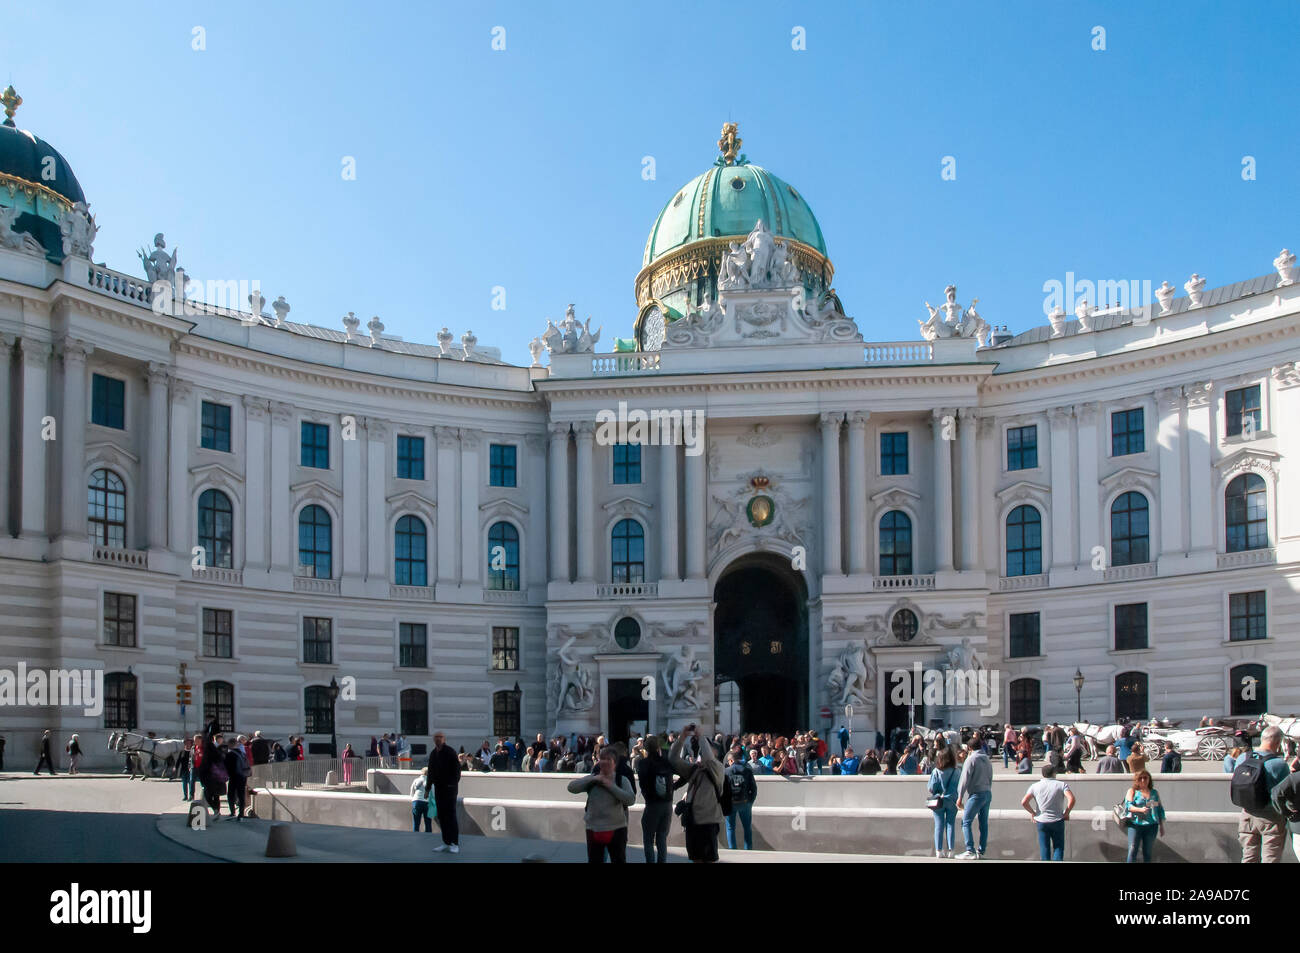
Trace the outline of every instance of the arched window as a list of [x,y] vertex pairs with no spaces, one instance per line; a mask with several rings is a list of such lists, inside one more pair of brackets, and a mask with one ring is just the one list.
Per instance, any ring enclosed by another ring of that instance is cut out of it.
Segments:
[[321,506],[309,505],[300,512],[298,521],[299,537],[298,575],[315,578],[332,579],[332,521],[328,512]]
[[1141,672],[1125,672],[1115,676],[1115,699],[1116,717],[1118,721],[1144,719],[1149,718],[1148,689],[1148,676]]
[[910,518],[904,513],[896,510],[885,513],[880,520],[879,529],[879,571],[881,576],[912,575],[912,526]]
[[1150,561],[1149,536],[1149,510],[1147,498],[1142,493],[1130,491],[1122,494],[1116,498],[1111,507],[1111,565],[1118,566],[1141,564]]
[[114,472],[104,469],[97,469],[92,473],[88,487],[88,516],[89,536],[92,544],[119,549],[125,547],[126,509],[126,495],[123,482]]
[[400,730],[403,735],[428,735],[428,694],[424,690],[416,689],[405,689],[400,694]]
[[307,686],[304,691],[304,731],[308,734],[330,734],[333,730],[333,711],[330,703],[328,686]]
[[1035,725],[1041,723],[1041,705],[1040,684],[1037,679],[1023,678],[1014,680],[1010,683],[1008,721],[1015,726]]
[[1234,716],[1256,716],[1264,714],[1268,709],[1267,684],[1267,666],[1256,663],[1247,663],[1233,667],[1229,674],[1230,714]]
[[199,497],[198,518],[198,545],[204,549],[207,566],[218,568],[233,568],[233,513],[230,501],[226,494],[216,489],[208,489]]
[[491,526],[488,537],[488,588],[495,590],[518,590],[520,586],[519,559],[519,534],[514,525],[507,522],[499,522]]
[[1017,576],[1036,575],[1042,572],[1042,549],[1041,516],[1035,507],[1027,505],[1021,505],[1012,510],[1006,520],[1006,573],[1008,577]]
[[235,731],[234,718],[234,689],[232,684],[222,681],[213,681],[204,683],[203,692],[203,713],[204,725],[216,720],[218,730],[229,732]]
[[1269,547],[1266,505],[1266,486],[1262,477],[1253,473],[1245,473],[1230,481],[1225,494],[1226,544],[1227,553],[1265,548]]
[[613,528],[611,542],[611,582],[616,583],[642,583],[645,579],[645,556],[644,529],[638,521],[631,519],[625,519],[618,522]]
[[424,522],[414,515],[405,515],[396,522],[394,545],[395,563],[395,581],[396,585],[422,587],[427,585],[427,534]]
[[137,725],[137,680],[133,675],[126,673],[107,673],[104,682],[104,716],[106,729],[134,729]]

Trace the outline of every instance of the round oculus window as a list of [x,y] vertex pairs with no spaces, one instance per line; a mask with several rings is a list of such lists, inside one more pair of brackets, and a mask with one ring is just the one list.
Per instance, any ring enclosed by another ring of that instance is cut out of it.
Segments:
[[639,643],[641,636],[640,624],[632,617],[624,617],[615,625],[614,638],[619,647],[625,650],[631,650]]
[[896,640],[902,642],[909,642],[916,636],[918,629],[918,621],[916,615],[909,609],[903,609],[899,610],[894,616],[891,625],[892,633]]
[[745,180],[741,177],[737,176],[730,179],[730,184],[733,190],[739,191],[745,189]]

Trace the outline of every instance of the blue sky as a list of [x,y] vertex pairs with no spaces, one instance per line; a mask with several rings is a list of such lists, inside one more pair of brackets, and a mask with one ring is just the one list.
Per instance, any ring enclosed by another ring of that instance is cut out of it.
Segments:
[[[1019,331],[1043,322],[1043,282],[1066,277],[1181,284],[1196,270],[1214,286],[1266,273],[1281,246],[1300,247],[1300,125],[1295,122],[1296,5],[1292,3],[760,3],[532,3],[16,3],[6,11],[0,75],[24,96],[17,123],[54,143],[74,167],[100,224],[95,259],[142,275],[135,251],[162,230],[194,279],[257,279],[268,299],[283,293],[295,319],[337,328],[344,312],[381,316],[389,332],[430,344],[444,324],[526,364],[526,342],[570,303],[604,329],[601,350],[629,332],[636,313],[633,286],[650,223],[681,185],[713,163],[721,122],[737,120],[748,157],[796,186],[817,213],[837,272],[835,288],[869,340],[915,339],[917,318],[955,281],[962,303],[977,295],[984,318]],[[940,178],[943,156],[956,158],[956,180]],[[356,157],[356,181],[342,178],[343,156]],[[657,179],[642,180],[643,156],[655,157]],[[491,50],[495,26],[505,27],[506,51]],[[806,30],[806,51],[790,48],[794,27]],[[492,310],[494,286],[506,288],[506,310]],[[1243,156],[1255,157],[1256,179],[1242,180]],[[1093,51],[1093,27],[1105,28],[1105,51]],[[194,27],[204,29],[206,50],[192,50]]]

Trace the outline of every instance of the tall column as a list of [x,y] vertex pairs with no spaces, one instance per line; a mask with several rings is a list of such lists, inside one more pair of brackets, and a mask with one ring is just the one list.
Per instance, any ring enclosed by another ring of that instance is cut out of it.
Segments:
[[530,532],[525,542],[527,564],[524,568],[523,583],[529,587],[538,586],[545,587],[551,570],[548,566],[547,552],[550,530],[550,515],[547,511],[547,440],[542,434],[530,433],[525,436],[523,443],[527,450],[526,467],[521,468],[529,513]]
[[11,419],[14,405],[11,399],[11,376],[13,337],[5,334],[0,334],[0,461],[0,532],[0,536],[10,536],[10,489],[12,478],[12,467],[15,461],[10,452],[10,437]]
[[1099,446],[1098,423],[1100,404],[1096,402],[1087,402],[1076,407],[1078,443],[1078,532],[1079,548],[1075,563],[1081,567],[1090,567],[1092,562],[1092,549],[1102,544],[1102,518],[1100,514],[1099,487]]
[[936,572],[949,572],[953,571],[953,501],[952,497],[953,481],[951,448],[953,431],[956,426],[956,413],[954,409],[940,408],[932,411],[931,423],[933,446],[934,469],[935,557]]
[[1073,460],[1071,435],[1072,407],[1062,406],[1049,409],[1050,442],[1048,449],[1050,456],[1052,526],[1051,560],[1046,562],[1045,568],[1075,568],[1072,544],[1073,502],[1076,495],[1073,485],[1075,468]]
[[[190,551],[198,542],[190,532],[191,520],[190,482],[189,478],[190,424],[189,398],[192,390],[192,383],[173,376],[171,381],[170,406],[171,413],[168,490],[171,540],[170,549],[189,561]],[[206,555],[210,563],[211,554]]]
[[270,523],[268,515],[266,469],[267,422],[269,407],[267,400],[244,396],[243,403],[245,414],[244,428],[245,446],[245,492],[244,509],[246,518],[245,537],[245,573],[264,571],[268,565],[267,534]]
[[979,552],[980,527],[979,498],[979,477],[980,471],[977,444],[977,430],[979,423],[975,407],[959,409],[959,445],[961,472],[960,500],[961,514],[961,571],[968,572],[979,570],[981,563]]
[[840,488],[840,451],[839,447],[840,431],[845,415],[840,412],[821,413],[819,422],[822,436],[823,534],[824,539],[823,570],[824,575],[841,575],[841,511]]
[[[1300,362],[1292,360],[1273,367],[1271,371],[1277,400],[1274,420],[1291,421],[1300,420]],[[1276,506],[1277,524],[1276,543],[1279,547],[1278,562],[1291,562],[1295,560],[1296,540],[1300,538],[1300,505]],[[1283,462],[1300,459],[1300,426],[1273,426],[1278,438],[1277,447]],[[1287,469],[1278,488],[1280,498],[1289,498],[1300,489],[1300,482],[1295,481],[1293,469]],[[1217,435],[1217,426],[1211,413],[1210,423],[1212,435]]]
[[705,580],[706,554],[705,534],[707,481],[706,460],[703,440],[701,441],[700,452],[694,455],[684,451],[685,538],[686,575],[689,580]]
[[167,485],[168,449],[168,379],[165,365],[158,362],[150,362],[147,369],[148,404],[146,470],[145,477],[148,488],[147,504],[147,549],[157,551],[167,550],[168,544],[167,508],[168,496],[164,489]]
[[388,553],[389,537],[386,514],[387,484],[387,462],[389,458],[389,424],[373,417],[366,420],[367,452],[366,494],[364,501],[344,499],[344,507],[354,506],[367,511],[363,533],[366,542],[367,559],[366,576],[368,581],[383,584],[390,578]]
[[363,447],[366,439],[367,423],[364,418],[356,418],[352,439],[341,438],[342,465],[341,540],[342,556],[341,579],[360,581],[363,574],[366,555],[362,531],[362,522],[366,501],[363,483]]
[[437,446],[437,577],[439,585],[455,585],[459,579],[459,548],[458,533],[459,511],[458,487],[459,479],[459,435],[456,428],[443,426],[434,427]]
[[[87,509],[86,482],[84,478],[86,415],[86,367],[87,345],[80,340],[68,339],[63,342],[63,407],[58,429],[58,440],[61,447],[60,481],[61,489],[60,522],[62,536],[81,541],[87,539]],[[126,539],[126,545],[130,547],[131,539]]]
[[460,524],[461,528],[460,539],[462,562],[461,581],[463,585],[482,586],[484,577],[484,570],[480,555],[481,550],[479,504],[482,473],[479,465],[481,440],[481,433],[462,428],[460,432],[461,464],[460,504],[461,510]]
[[849,573],[854,574],[866,573],[868,569],[868,543],[873,534],[868,530],[866,512],[867,479],[866,474],[866,429],[870,414],[866,411],[856,411],[848,414],[848,521],[849,543]]
[[580,421],[574,425],[577,449],[576,499],[577,547],[577,564],[578,582],[595,582],[594,541],[594,461],[593,457],[594,425],[591,421]]
[[1163,388],[1156,392],[1159,424],[1157,438],[1160,481],[1160,523],[1161,555],[1173,556],[1185,554],[1182,527],[1185,506],[1183,497],[1181,416],[1183,403],[1181,388]]
[[272,565],[277,571],[291,573],[293,569],[291,561],[292,546],[296,535],[296,529],[290,525],[290,489],[294,444],[292,432],[294,409],[292,405],[284,402],[273,402],[271,406],[272,420],[270,449],[271,455],[270,473],[271,477],[270,500],[271,504],[271,553]]
[[50,353],[48,344],[24,338],[22,352],[23,380],[21,456],[22,477],[20,523],[22,536],[48,540],[46,517],[46,494],[47,478],[46,451],[50,444],[42,438],[42,418],[48,415],[48,365]]
[[660,576],[662,580],[675,581],[680,579],[680,572],[678,536],[678,475],[676,434],[672,422],[668,421],[660,428],[661,443],[657,451],[660,459],[659,494],[660,498]]
[[1213,485],[1211,404],[1213,385],[1209,382],[1198,382],[1186,387],[1187,409],[1188,510],[1185,524],[1190,528],[1190,551],[1213,551],[1216,547],[1214,520],[1207,515],[1216,512]]
[[568,514],[568,451],[570,424],[566,422],[549,424],[548,490],[549,502],[548,522],[550,533],[550,576],[555,581],[568,584],[571,579],[568,542],[570,525]]

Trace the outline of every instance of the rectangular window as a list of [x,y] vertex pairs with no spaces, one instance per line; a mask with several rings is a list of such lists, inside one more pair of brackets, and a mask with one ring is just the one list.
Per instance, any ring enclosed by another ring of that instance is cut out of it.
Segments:
[[303,663],[332,664],[332,620],[328,618],[303,617]]
[[1012,613],[1009,618],[1009,637],[1008,642],[1009,658],[1037,657],[1041,655],[1040,638],[1040,615],[1037,611],[1028,613]]
[[641,484],[641,446],[637,444],[614,444],[613,449],[613,484]]
[[514,445],[505,445],[491,444],[490,449],[490,485],[496,487],[517,487],[516,455],[517,449]]
[[1235,593],[1229,595],[1230,622],[1229,641],[1247,641],[1267,638],[1266,615],[1266,594],[1263,590],[1243,593]]
[[492,669],[498,671],[517,671],[519,667],[519,629],[512,627],[494,627],[492,631]]
[[1146,603],[1115,605],[1115,628],[1114,649],[1119,650],[1145,649],[1149,647],[1148,638],[1148,609]]
[[94,424],[121,430],[124,429],[125,409],[125,381],[95,374],[92,377],[92,420]]
[[232,631],[233,614],[231,610],[204,608],[203,613],[203,655],[210,657],[225,658],[232,658]]
[[397,435],[397,477],[402,479],[425,480],[425,443],[424,438],[404,435]]
[[493,734],[498,737],[516,738],[521,735],[520,702],[520,693],[512,691],[500,691],[493,694]]
[[1145,452],[1144,413],[1143,407],[1128,410],[1114,412],[1111,417],[1112,427],[1112,456],[1121,456]]
[[426,624],[400,623],[399,628],[399,667],[427,668],[427,628]]
[[136,599],[135,595],[105,592],[104,597],[104,633],[103,640],[105,645],[124,647],[137,647],[137,626]]
[[1007,470],[1011,471],[1038,468],[1037,449],[1037,425],[1029,425],[1024,427],[1008,428],[1007,433]]
[[305,421],[301,425],[301,466],[323,469],[329,469],[329,426],[324,424],[318,424]]
[[908,462],[908,432],[890,432],[881,434],[881,475],[905,475],[909,473]]
[[201,411],[201,447],[230,453],[231,445],[231,410],[229,406],[203,401]]
[[1247,387],[1228,391],[1225,398],[1226,436],[1235,436],[1247,431],[1258,433],[1262,428],[1261,388],[1258,384]]

